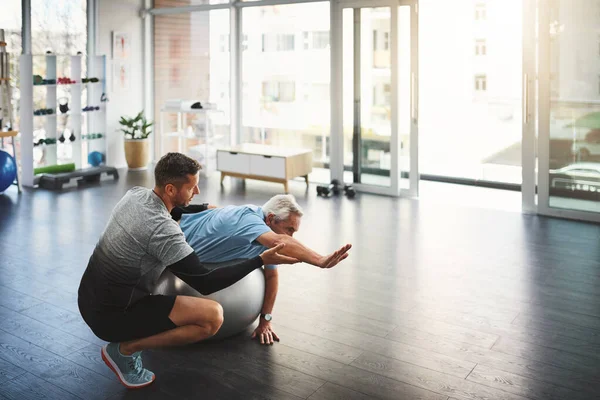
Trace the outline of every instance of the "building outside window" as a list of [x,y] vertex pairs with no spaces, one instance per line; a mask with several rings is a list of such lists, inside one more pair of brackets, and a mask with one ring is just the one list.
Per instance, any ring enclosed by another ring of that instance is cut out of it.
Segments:
[[475,55],[479,56],[483,56],[486,55],[487,51],[486,40],[484,39],[477,39],[475,45]]
[[267,101],[272,102],[291,102],[295,101],[295,82],[284,82],[270,81],[268,82],[263,82],[262,87],[262,92],[263,96]]
[[312,44],[312,48],[316,50],[328,49],[329,47],[330,42],[329,31],[316,31],[311,33],[313,37]]
[[475,75],[475,90],[480,92],[488,90],[487,89],[487,79],[486,75],[481,74],[479,75]]
[[295,47],[295,38],[294,34],[285,34],[277,33],[275,34],[269,33],[262,35],[262,51],[265,52],[288,51],[294,51]]
[[487,16],[487,8],[486,3],[482,2],[480,2],[475,4],[475,20],[479,21],[486,20]]

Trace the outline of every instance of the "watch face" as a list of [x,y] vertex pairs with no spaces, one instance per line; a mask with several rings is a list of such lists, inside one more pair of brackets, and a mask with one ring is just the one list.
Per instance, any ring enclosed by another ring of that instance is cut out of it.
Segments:
[[266,314],[265,313],[264,318],[267,321],[271,321],[272,319],[272,315],[270,314]]

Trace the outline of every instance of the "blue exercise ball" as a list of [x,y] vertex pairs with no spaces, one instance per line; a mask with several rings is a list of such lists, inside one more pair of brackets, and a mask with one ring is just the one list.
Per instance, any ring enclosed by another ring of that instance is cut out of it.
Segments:
[[17,175],[17,165],[14,158],[8,153],[4,151],[0,150],[0,193],[5,191],[9,187],[13,184]]
[[96,167],[100,165],[104,162],[104,154],[97,151],[94,151],[88,154],[88,163],[93,166]]

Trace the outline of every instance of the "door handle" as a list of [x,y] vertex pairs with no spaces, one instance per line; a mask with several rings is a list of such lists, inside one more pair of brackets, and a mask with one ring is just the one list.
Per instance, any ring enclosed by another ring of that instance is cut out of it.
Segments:
[[524,80],[523,85],[523,123],[528,125],[529,121],[529,82],[528,75],[526,72],[523,76]]
[[417,113],[418,112],[416,102],[416,90],[415,86],[416,80],[416,76],[414,72],[411,72],[411,119],[416,126],[418,118]]

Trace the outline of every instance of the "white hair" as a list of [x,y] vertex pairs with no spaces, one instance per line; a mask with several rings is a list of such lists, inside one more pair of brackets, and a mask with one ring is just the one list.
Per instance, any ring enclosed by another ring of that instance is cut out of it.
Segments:
[[265,218],[270,214],[274,215],[277,221],[287,220],[290,214],[296,214],[300,217],[304,216],[303,215],[303,210],[296,201],[295,197],[292,195],[275,195],[261,207]]

